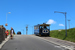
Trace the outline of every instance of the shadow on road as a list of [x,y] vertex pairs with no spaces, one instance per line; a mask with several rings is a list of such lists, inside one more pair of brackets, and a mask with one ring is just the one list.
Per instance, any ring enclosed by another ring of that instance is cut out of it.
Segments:
[[41,37],[51,37],[49,36],[38,36]]

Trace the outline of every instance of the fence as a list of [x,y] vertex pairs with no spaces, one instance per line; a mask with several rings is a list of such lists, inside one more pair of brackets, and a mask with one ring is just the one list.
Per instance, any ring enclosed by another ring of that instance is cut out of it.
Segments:
[[5,34],[6,28],[2,25],[0,25],[0,44],[4,39],[5,41],[6,35]]

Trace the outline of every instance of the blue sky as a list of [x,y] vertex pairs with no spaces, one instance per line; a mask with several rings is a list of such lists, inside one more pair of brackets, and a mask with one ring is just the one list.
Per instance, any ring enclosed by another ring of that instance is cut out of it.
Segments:
[[[26,34],[26,29],[25,28],[27,24],[28,26],[28,34],[32,34],[32,26],[39,24],[42,24],[44,22],[50,23],[51,24],[50,29],[52,30],[65,29],[65,18],[64,14],[58,13],[54,13],[54,11],[65,12],[67,12],[67,20],[70,19],[71,20],[70,23],[70,28],[71,28],[75,27],[75,23],[74,25],[75,19],[74,21],[75,17],[75,0],[0,0],[0,22],[1,20],[0,25],[5,25],[3,26],[10,30],[12,26],[17,34],[18,31],[21,31],[23,35],[23,28],[24,30],[24,34]],[[5,26],[6,20],[6,13],[9,13],[7,12],[11,12],[11,14],[7,14],[7,20],[8,26],[7,27]],[[68,24],[68,20],[67,23],[67,30],[69,28]]]

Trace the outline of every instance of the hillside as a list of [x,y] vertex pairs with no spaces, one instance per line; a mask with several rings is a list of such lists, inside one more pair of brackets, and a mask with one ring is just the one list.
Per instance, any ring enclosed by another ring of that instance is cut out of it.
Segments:
[[65,30],[57,31],[59,30],[54,30],[50,31],[50,36],[56,38],[62,39],[63,40],[67,40],[73,42],[75,42],[75,28],[70,28],[72,29],[68,29],[67,32],[67,37],[65,37]]

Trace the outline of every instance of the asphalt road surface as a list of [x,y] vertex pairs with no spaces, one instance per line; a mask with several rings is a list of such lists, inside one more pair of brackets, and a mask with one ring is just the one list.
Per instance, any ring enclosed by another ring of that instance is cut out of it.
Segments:
[[65,50],[65,49],[59,46],[58,46],[46,41],[47,40],[44,40],[32,35],[15,35],[13,39],[11,41],[11,39],[5,43],[3,47],[2,46],[1,50]]

